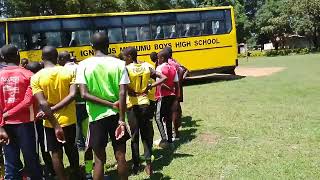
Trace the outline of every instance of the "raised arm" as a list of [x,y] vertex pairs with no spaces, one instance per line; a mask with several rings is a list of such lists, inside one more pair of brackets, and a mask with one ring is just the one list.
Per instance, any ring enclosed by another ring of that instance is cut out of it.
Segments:
[[67,96],[61,101],[55,105],[51,107],[51,109],[54,113],[55,112],[70,104],[74,99],[76,95],[77,91],[77,85],[73,84],[70,87],[69,93],[68,96]]

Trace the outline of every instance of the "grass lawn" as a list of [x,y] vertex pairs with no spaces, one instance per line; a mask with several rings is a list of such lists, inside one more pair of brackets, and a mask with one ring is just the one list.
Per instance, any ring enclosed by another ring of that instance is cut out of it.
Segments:
[[[286,67],[284,71],[276,73],[270,76],[258,77],[246,77],[238,79],[224,81],[215,77],[191,82],[185,89],[185,101],[183,105],[183,118],[182,139],[177,143],[174,153],[164,150],[155,149],[155,174],[153,179],[288,179],[320,179],[320,173],[320,80],[320,55],[305,55],[303,56],[294,56],[267,58],[258,58],[240,61],[240,67]],[[114,163],[113,153],[108,146],[108,164],[107,173],[116,174],[115,169],[111,168]],[[136,176],[130,176],[130,179],[143,179],[148,177],[142,172]],[[132,158],[128,142],[128,159]],[[158,129],[155,129],[155,136],[159,137]]]

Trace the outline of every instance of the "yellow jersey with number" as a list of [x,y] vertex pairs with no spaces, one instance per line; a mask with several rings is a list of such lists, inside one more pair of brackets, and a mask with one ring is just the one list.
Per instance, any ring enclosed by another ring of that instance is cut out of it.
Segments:
[[132,91],[137,95],[133,96],[128,95],[127,98],[127,107],[129,108],[135,105],[148,105],[150,104],[148,96],[145,92],[148,86],[151,74],[149,67],[145,64],[142,64],[132,63],[128,65],[127,64],[127,69],[130,80],[130,84],[128,85],[129,91]]

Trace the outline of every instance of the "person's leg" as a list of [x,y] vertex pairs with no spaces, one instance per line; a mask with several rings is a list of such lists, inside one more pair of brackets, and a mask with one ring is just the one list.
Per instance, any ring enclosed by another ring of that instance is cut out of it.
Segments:
[[38,141],[40,146],[42,158],[44,162],[45,166],[45,171],[46,175],[50,176],[54,176],[55,174],[53,168],[52,161],[50,153],[45,151],[45,147],[44,140],[45,142],[44,133],[43,121],[42,120],[38,120],[36,123],[37,130],[38,136]]
[[125,156],[126,152],[126,145],[125,143],[123,144],[118,144],[116,148],[115,149],[115,154],[118,166],[117,165],[117,170],[121,180],[127,180],[128,178],[128,169],[126,160]]
[[85,148],[85,140],[83,132],[83,123],[82,123],[88,116],[86,109],[86,108],[85,104],[76,104],[76,110],[77,122],[76,127],[77,125],[76,134],[76,142],[79,149],[81,149]]
[[163,111],[165,107],[164,108],[163,104],[165,100],[166,99],[160,98],[157,103],[156,117],[156,121],[158,129],[160,133],[161,138],[162,140],[166,140],[166,134],[163,122]]
[[128,168],[125,156],[126,152],[126,139],[123,138],[119,140],[116,140],[115,136],[115,132],[118,126],[118,124],[119,116],[117,115],[115,116],[111,116],[109,119],[108,124],[107,126],[109,135],[112,142],[113,147],[115,156],[115,158],[117,161],[118,166],[117,167],[118,173],[120,177],[121,180],[127,180],[128,178]]
[[89,135],[88,140],[89,138],[88,147],[92,148],[95,155],[95,162],[93,178],[95,180],[102,180],[104,176],[104,165],[106,161],[106,151],[105,151],[108,141],[107,132],[107,128],[108,130],[107,124],[109,120],[108,118],[105,118],[94,122],[89,123]]
[[87,148],[84,155],[85,166],[85,170],[86,176],[90,176],[90,178],[92,177],[93,163],[93,152],[92,148]]
[[56,149],[51,152],[52,154],[52,159],[53,167],[55,171],[56,175],[57,176],[59,180],[67,180],[66,175],[64,169],[63,160],[62,162],[63,156],[63,151],[61,146],[59,149]]
[[7,133],[10,140],[10,142],[8,145],[4,145],[3,147],[4,155],[5,163],[4,161],[5,167],[5,177],[3,177],[7,180],[17,179],[21,179],[21,171],[23,167],[22,163],[20,159],[20,150],[18,145],[17,138],[15,134],[16,125],[6,125],[4,127]]
[[141,138],[143,143],[144,149],[144,154],[147,166],[146,165],[146,169],[145,169],[148,175],[152,175],[153,173],[151,163],[152,149],[153,137],[154,133],[152,123],[152,119],[149,119],[147,115],[148,113],[148,108],[147,106],[145,107],[141,107],[141,112],[142,112],[140,117],[141,119],[139,123],[140,127],[141,134]]
[[127,111],[128,117],[128,121],[130,126],[131,134],[131,141],[132,157],[133,165],[132,169],[134,174],[137,174],[139,169],[140,160],[139,155],[139,125],[137,117],[137,114],[140,112],[137,112],[138,108],[134,107]]
[[106,153],[105,148],[96,148],[94,149],[95,157],[95,161],[94,172],[93,179],[96,180],[102,180],[104,177],[104,165],[106,161]]
[[66,176],[64,169],[63,160],[63,153],[62,144],[57,141],[54,130],[53,128],[48,128],[46,127],[44,128],[45,132],[45,140],[46,150],[47,152],[51,152],[52,158],[53,170],[54,168],[55,173],[59,180],[65,180],[67,179]]
[[173,112],[172,111],[172,107],[175,101],[175,96],[168,96],[166,100],[167,100],[166,104],[165,115],[164,115],[166,123],[167,140],[170,143],[172,143],[172,116]]
[[32,180],[37,180],[42,179],[42,173],[40,163],[39,161],[38,148],[37,134],[36,130],[35,123],[31,122],[31,123],[20,124],[18,127],[17,132],[17,137],[21,151],[22,152],[25,164],[25,168],[27,175],[31,177]]
[[71,178],[69,179],[73,179],[78,180],[80,177],[79,159],[79,155],[78,150],[75,143],[76,129],[76,125],[71,125],[69,126],[63,128],[63,129],[66,140],[66,144],[65,142],[63,146],[64,146],[65,154],[67,155],[70,165],[71,172],[70,176]]
[[174,130],[175,136],[176,138],[179,134],[179,125],[178,110],[178,100],[175,100],[172,105],[171,110],[172,114],[172,118]]

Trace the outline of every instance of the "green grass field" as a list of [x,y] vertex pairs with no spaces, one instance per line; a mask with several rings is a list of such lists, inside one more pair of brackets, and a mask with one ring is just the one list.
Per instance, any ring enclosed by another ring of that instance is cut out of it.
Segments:
[[[182,138],[177,144],[174,152],[156,149],[154,153],[156,158],[154,163],[155,173],[152,179],[292,179],[320,179],[320,126],[320,55],[306,55],[304,56],[295,56],[249,59],[249,61],[241,60],[240,67],[286,67],[284,71],[269,76],[261,77],[226,78],[213,77],[191,82],[185,89],[185,101],[183,105],[183,119]],[[112,167],[114,163],[111,148],[108,146],[108,167]],[[148,178],[143,171],[139,175],[130,177],[130,179],[143,179]],[[115,169],[107,168],[107,173],[116,174]],[[127,151],[128,159],[132,159],[130,150]],[[156,138],[159,132],[155,129]]]

